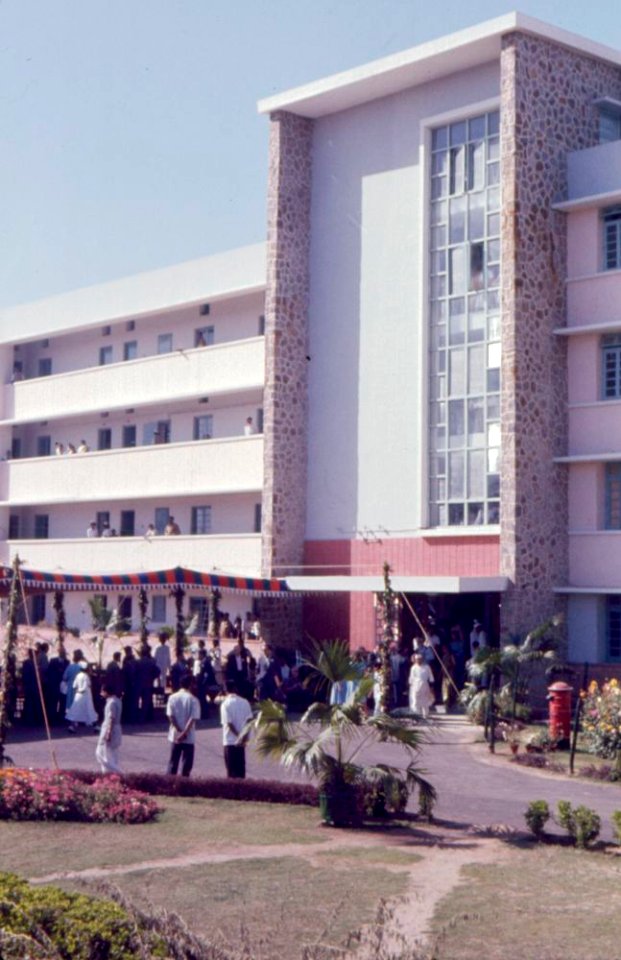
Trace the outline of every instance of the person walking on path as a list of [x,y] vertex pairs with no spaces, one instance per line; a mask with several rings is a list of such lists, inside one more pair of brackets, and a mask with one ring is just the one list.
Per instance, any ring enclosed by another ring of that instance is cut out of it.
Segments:
[[245,744],[239,741],[245,724],[252,718],[252,710],[249,702],[237,694],[237,688],[234,682],[227,680],[226,685],[227,695],[221,704],[220,714],[223,736],[224,758],[228,778],[245,778]]
[[122,712],[121,700],[117,695],[114,688],[110,688],[104,683],[101,687],[101,695],[105,700],[104,718],[102,724],[98,743],[96,749],[96,758],[99,763],[103,773],[122,773],[119,763],[119,750],[122,740],[121,716]]
[[409,680],[409,702],[410,710],[426,719],[430,708],[434,702],[434,697],[432,686],[434,679],[432,671],[429,665],[425,663],[422,654],[416,653],[412,659],[413,664],[410,671]]
[[194,762],[195,736],[195,728],[196,722],[200,717],[200,705],[198,699],[190,693],[191,677],[188,672],[182,676],[180,682],[180,689],[169,697],[166,708],[166,714],[170,721],[168,739],[171,744],[171,749],[167,772],[176,776],[180,762],[182,760],[181,775],[189,778]]
[[69,732],[76,733],[79,724],[95,727],[98,719],[94,706],[87,662],[83,661],[79,665],[80,669],[73,681],[74,698],[70,708],[66,712],[66,719],[70,721]]

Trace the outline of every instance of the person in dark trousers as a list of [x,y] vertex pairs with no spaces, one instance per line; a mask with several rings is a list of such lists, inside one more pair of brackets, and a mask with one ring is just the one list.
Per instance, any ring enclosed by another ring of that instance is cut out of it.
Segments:
[[170,722],[168,740],[171,744],[171,749],[167,772],[171,775],[176,775],[181,760],[181,775],[189,778],[194,762],[195,738],[195,728],[196,722],[200,717],[200,705],[198,699],[190,693],[191,677],[188,673],[181,678],[181,688],[169,697],[166,707],[166,714]]
[[249,701],[238,695],[235,683],[229,680],[226,683],[227,695],[220,705],[220,716],[223,734],[224,759],[228,778],[245,778],[245,743],[239,741],[245,725],[252,717],[252,711]]

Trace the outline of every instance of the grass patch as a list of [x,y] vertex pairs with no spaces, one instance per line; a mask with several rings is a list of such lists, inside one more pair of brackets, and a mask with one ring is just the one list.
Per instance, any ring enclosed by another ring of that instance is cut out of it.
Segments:
[[304,946],[321,940],[329,944],[344,945],[350,932],[372,920],[379,898],[399,896],[405,892],[408,880],[407,872],[357,865],[355,870],[335,870],[328,865],[316,867],[304,859],[288,857],[237,860],[170,870],[152,871],[114,877],[115,884],[139,906],[148,902],[158,907],[177,912],[195,933],[210,939],[220,938],[238,950],[246,941],[252,946],[252,956],[293,960],[302,956]]
[[164,811],[157,822],[131,825],[48,822],[0,822],[0,848],[2,852],[2,869],[15,872],[28,878],[36,878],[58,872],[139,863],[146,859],[173,858],[205,848],[215,849],[233,844],[262,846],[272,844],[298,843],[305,844],[326,841],[329,837],[317,829],[318,812],[311,808],[192,798],[166,798],[161,800]]
[[336,867],[346,868],[354,864],[375,864],[380,866],[408,868],[423,859],[420,855],[389,847],[355,847],[351,846],[332,850],[321,850],[314,856],[331,863]]
[[[510,862],[495,866],[467,866],[463,872],[463,882],[440,903],[434,915],[433,928],[439,940],[435,956],[440,960],[480,960],[483,941],[486,960],[521,960],[525,957],[535,957],[539,960],[597,960],[618,955],[619,915],[621,908],[621,868],[615,859],[568,849],[538,847],[529,850],[512,852]],[[493,930],[492,937],[484,933]]]

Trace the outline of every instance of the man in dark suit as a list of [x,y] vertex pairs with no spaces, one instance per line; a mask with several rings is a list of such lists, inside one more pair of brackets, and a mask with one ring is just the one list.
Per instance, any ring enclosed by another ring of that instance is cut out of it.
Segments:
[[225,675],[226,680],[234,684],[240,696],[248,699],[252,698],[253,686],[250,676],[250,654],[247,648],[244,647],[241,639],[240,638],[226,658]]

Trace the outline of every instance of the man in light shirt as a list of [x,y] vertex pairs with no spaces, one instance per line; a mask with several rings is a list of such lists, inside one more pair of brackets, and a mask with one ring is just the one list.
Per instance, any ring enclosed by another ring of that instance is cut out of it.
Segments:
[[192,677],[188,674],[181,676],[180,689],[169,697],[166,708],[166,714],[170,721],[168,740],[171,744],[171,752],[167,772],[172,775],[177,775],[180,760],[182,764],[181,775],[189,778],[193,766],[195,741],[195,728],[196,722],[200,717],[200,705],[198,699],[191,694],[190,689]]
[[239,741],[240,736],[247,721],[252,718],[252,710],[248,701],[237,694],[237,688],[234,682],[228,680],[226,684],[227,695],[220,705],[220,716],[223,734],[224,758],[228,778],[245,778],[245,743]]
[[171,666],[171,655],[170,648],[167,642],[168,636],[166,632],[160,632],[159,637],[159,644],[156,648],[154,654],[154,658],[157,666],[160,672],[159,685],[163,692],[166,688],[167,677]]
[[112,686],[102,684],[100,692],[105,699],[104,717],[101,727],[96,753],[96,757],[103,773],[121,773],[118,754],[122,740],[121,717],[122,708],[120,700]]

